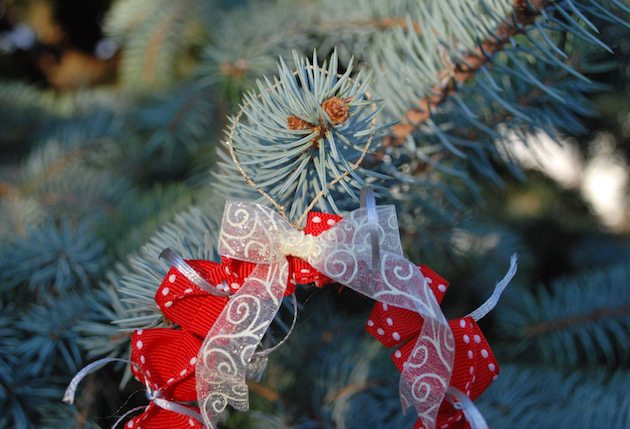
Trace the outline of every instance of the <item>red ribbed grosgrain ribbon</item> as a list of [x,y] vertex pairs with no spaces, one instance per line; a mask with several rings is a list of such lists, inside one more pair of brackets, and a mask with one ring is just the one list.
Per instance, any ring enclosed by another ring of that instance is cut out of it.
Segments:
[[[126,427],[131,428],[136,427],[135,423],[145,419],[148,413],[157,414],[156,421],[166,421],[179,426],[176,422],[179,420],[186,423],[187,427],[198,428],[204,428],[203,421],[200,413],[191,408],[163,397],[163,391],[159,388],[153,387],[145,373],[144,379],[145,381],[147,399],[151,402],[148,407],[138,407],[130,410],[122,416],[112,425],[112,429],[114,429],[131,414],[145,408],[145,412],[129,421]],[[83,379],[88,375],[97,371],[107,365],[114,362],[122,362],[128,364],[144,374],[141,367],[135,362],[128,360],[116,358],[103,358],[88,365],[78,372],[71,381],[64,394],[63,401],[68,404],[73,404],[78,386]],[[157,427],[154,423],[153,427]]]
[[[454,348],[452,333],[435,299],[418,268],[402,256],[395,210],[392,206],[375,207],[376,225],[366,208],[355,210],[317,238],[296,230],[276,212],[257,204],[241,202],[228,202],[225,209],[219,242],[219,253],[230,258],[258,264],[240,288],[231,298],[206,337],[200,351],[196,371],[199,404],[206,424],[211,426],[220,412],[229,404],[240,410],[248,410],[248,394],[245,378],[247,364],[278,309],[287,284],[288,270],[287,255],[299,257],[329,278],[381,302],[408,309],[421,315],[425,322],[412,353],[405,364],[400,384],[401,400],[404,408],[413,406],[421,419],[430,426],[434,426],[438,409],[444,397],[451,376]],[[372,240],[377,233],[380,259],[374,262]]]
[[[497,284],[491,297],[476,310],[465,317],[453,320],[449,322],[455,341],[455,351],[454,368],[449,389],[460,392],[469,400],[465,401],[457,394],[446,398],[459,404],[457,409],[446,400],[440,406],[435,427],[453,429],[484,428],[485,423],[472,402],[484,391],[497,376],[499,370],[498,365],[487,342],[476,321],[487,314],[496,304],[501,294],[516,272],[517,260],[515,254],[511,259],[510,267],[504,278]],[[411,354],[424,321],[421,316],[406,309],[376,303],[366,324],[366,330],[387,347],[400,346],[392,355],[393,362],[402,372],[404,364]],[[448,287],[448,282],[427,267],[418,266],[439,303],[442,300]],[[422,421],[418,420],[413,429],[427,428]],[[453,397],[459,398],[453,401]]]

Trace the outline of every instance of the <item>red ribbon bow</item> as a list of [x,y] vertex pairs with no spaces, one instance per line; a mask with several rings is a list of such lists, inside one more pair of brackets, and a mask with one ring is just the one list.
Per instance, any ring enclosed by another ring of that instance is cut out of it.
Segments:
[[[205,337],[228,301],[228,297],[219,297],[211,295],[197,286],[180,273],[175,267],[171,267],[155,295],[155,300],[162,313],[169,319],[184,329],[193,333],[201,338]],[[255,264],[223,257],[220,265],[214,262],[199,260],[187,260],[186,262],[211,284],[218,285],[226,283],[233,293],[239,289],[243,282],[255,268]],[[303,260],[289,255],[289,282],[285,295],[290,295],[294,293],[296,284],[309,284],[314,283],[319,288],[331,281]],[[333,226],[342,217],[323,213],[311,212],[308,216],[304,233],[316,236]]]
[[[462,317],[449,322],[455,341],[455,353],[453,373],[450,382],[450,386],[457,388],[472,400],[476,399],[491,383],[499,372],[498,364],[480,328],[472,317]],[[376,303],[373,308],[366,325],[366,331],[387,347],[400,346],[392,355],[392,359],[397,368],[401,371],[413,348],[416,338],[420,332],[423,320],[418,314],[408,310]],[[462,411],[455,409],[449,401],[445,400],[439,410],[436,427],[442,429],[467,429],[471,427],[464,417]],[[449,283],[427,267],[420,265],[420,269],[436,298],[441,304]],[[424,428],[422,423],[419,419],[413,429]]]
[[[130,366],[137,381],[147,382],[167,400],[175,402],[192,402],[197,400],[194,371],[197,357],[202,341],[226,305],[229,298],[212,295],[197,286],[172,266],[155,294],[155,301],[166,318],[178,325],[181,329],[169,329],[159,328],[139,330],[132,335],[132,361],[140,367]],[[201,260],[185,260],[189,265],[211,284],[216,286],[226,284],[232,292],[236,291],[255,268],[255,264],[223,257],[221,263]],[[202,428],[201,424],[192,418],[161,408],[152,402],[141,414],[129,420],[124,427],[152,429],[179,428]],[[296,284],[314,284],[319,288],[331,281],[302,259],[289,256],[289,283],[285,296],[294,293]],[[340,220],[341,216],[312,212],[308,216],[304,233],[316,236],[327,230]]]

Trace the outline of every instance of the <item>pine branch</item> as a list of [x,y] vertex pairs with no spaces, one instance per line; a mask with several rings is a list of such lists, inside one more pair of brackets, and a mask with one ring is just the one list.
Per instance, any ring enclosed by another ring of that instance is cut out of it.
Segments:
[[621,306],[617,308],[611,308],[599,309],[583,314],[570,316],[550,321],[544,321],[524,326],[523,329],[524,336],[530,338],[551,333],[557,331],[562,331],[571,328],[579,328],[579,325],[587,325],[593,323],[600,323],[608,319],[615,319],[630,316],[630,306]]
[[483,66],[492,61],[492,57],[509,43],[512,38],[525,32],[528,27],[532,26],[548,3],[544,0],[536,0],[531,2],[523,0],[515,0],[513,19],[504,21],[497,29],[494,34],[480,43],[480,47],[467,54],[458,62],[450,65],[439,72],[437,77],[441,80],[447,77],[447,82],[434,85],[430,92],[432,94],[418,101],[418,107],[411,108],[405,113],[401,122],[392,127],[392,134],[384,139],[384,146],[401,145],[405,138],[429,119],[432,113],[452,95],[456,93],[458,87],[475,76]]
[[601,362],[611,365],[618,365],[627,362],[630,355],[630,295],[626,286],[630,275],[627,263],[587,273],[575,278],[560,279],[552,284],[549,293],[543,289],[532,292],[525,290],[515,289],[507,292],[505,305],[499,307],[497,314],[506,335],[511,336],[518,344],[509,349],[511,354],[516,354],[531,360],[532,353],[544,362],[565,365],[595,364]]
[[630,418],[630,407],[627,396],[627,388],[630,378],[628,371],[620,371],[612,377],[598,370],[576,370],[565,374],[561,370],[545,367],[511,365],[504,365],[498,378],[476,403],[489,423],[492,427],[517,429],[534,427],[544,429],[564,428],[587,429],[598,427],[617,429],[626,428]]

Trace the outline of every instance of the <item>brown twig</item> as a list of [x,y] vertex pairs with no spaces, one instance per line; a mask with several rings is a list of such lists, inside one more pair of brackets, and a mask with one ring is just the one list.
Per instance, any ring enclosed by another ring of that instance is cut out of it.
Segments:
[[[340,28],[347,29],[374,29],[381,31],[397,28],[407,28],[408,24],[407,20],[403,17],[386,17],[382,18],[367,20],[343,21],[321,22],[315,26],[322,33],[329,33],[330,31],[339,30]],[[421,26],[417,23],[410,23],[417,34],[421,34]]]
[[484,40],[479,47],[463,57],[461,62],[454,64],[450,64],[444,69],[439,72],[437,77],[448,75],[449,79],[445,85],[442,81],[432,87],[431,94],[419,100],[417,106],[410,109],[405,113],[400,123],[393,126],[391,134],[384,139],[384,146],[399,145],[416,129],[430,118],[432,112],[447,100],[449,96],[457,91],[457,87],[475,76],[478,71],[486,64],[491,61],[494,55],[498,52],[515,36],[524,32],[526,28],[534,22],[549,1],[543,0],[516,0],[514,6],[514,13],[512,17],[501,24],[493,35]]
[[76,416],[75,422],[74,429],[83,429],[88,422],[89,417],[92,409],[95,403],[96,394],[98,390],[98,383],[96,378],[93,375],[88,377],[86,381],[85,386],[81,399],[83,403],[81,408],[81,412]]
[[248,387],[251,391],[268,400],[274,402],[278,401],[280,398],[280,393],[275,390],[257,383],[249,380],[247,382]]
[[630,314],[630,306],[624,306],[616,308],[610,308],[598,309],[586,314],[574,315],[559,319],[541,322],[524,327],[523,330],[525,337],[529,338],[546,334],[551,332],[563,330],[573,326],[596,321],[607,318],[626,316]]
[[362,382],[349,384],[327,394],[324,400],[327,402],[332,402],[338,400],[339,398],[352,396],[357,394],[374,386],[382,384],[382,382],[378,380],[369,380]]

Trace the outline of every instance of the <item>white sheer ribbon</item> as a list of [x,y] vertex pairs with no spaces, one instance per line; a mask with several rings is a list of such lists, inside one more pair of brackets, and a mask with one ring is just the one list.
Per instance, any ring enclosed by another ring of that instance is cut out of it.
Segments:
[[480,412],[469,397],[457,389],[451,386],[447,390],[447,399],[453,404],[454,408],[462,411],[472,429],[489,429],[488,425]]
[[[285,256],[291,255],[304,259],[320,272],[337,282],[385,304],[405,308],[418,313],[424,318],[422,329],[409,360],[405,363],[400,382],[401,402],[405,411],[412,406],[427,427],[434,427],[438,410],[449,384],[453,366],[454,342],[451,330],[434,296],[418,268],[402,256],[396,215],[394,206],[377,206],[374,221],[374,211],[362,208],[354,211],[326,232],[314,237],[294,229],[285,219],[269,208],[253,203],[227,201],[219,241],[219,253],[224,256],[258,264],[229,302],[209,332],[199,352],[196,374],[199,403],[204,420],[208,426],[213,427],[218,414],[229,404],[236,409],[244,411],[248,409],[248,391],[245,379],[248,363],[279,308],[288,280],[288,263]],[[373,232],[375,227],[377,231],[380,259],[373,261]]]

